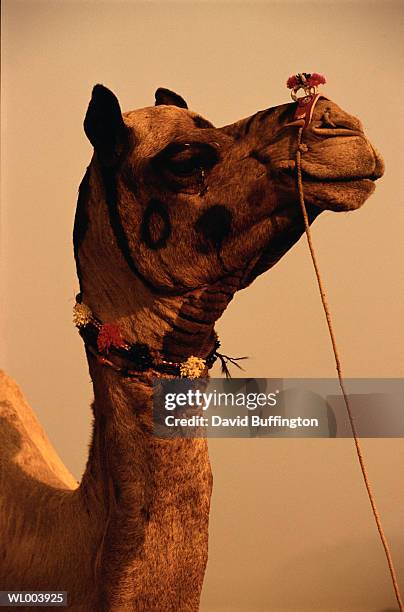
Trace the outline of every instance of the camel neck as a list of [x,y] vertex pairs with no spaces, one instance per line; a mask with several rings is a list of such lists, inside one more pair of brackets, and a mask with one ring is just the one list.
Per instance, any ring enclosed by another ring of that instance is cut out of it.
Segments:
[[[206,439],[158,439],[153,435],[152,418],[152,376],[146,372],[137,379],[125,379],[98,363],[91,354],[87,356],[94,387],[94,428],[88,463],[79,491],[87,512],[101,523],[102,539],[97,555],[101,584],[105,585],[103,596],[112,609],[183,610],[197,610],[207,557],[207,533],[211,488],[211,474]],[[180,575],[182,584],[176,584]]]

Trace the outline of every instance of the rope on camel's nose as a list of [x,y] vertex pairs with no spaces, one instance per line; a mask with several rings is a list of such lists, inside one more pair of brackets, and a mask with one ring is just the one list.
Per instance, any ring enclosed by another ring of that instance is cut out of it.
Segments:
[[354,419],[344,384],[340,359],[330,311],[324,286],[320,272],[312,239],[309,221],[305,204],[302,178],[301,159],[301,152],[306,149],[302,145],[302,134],[305,126],[301,126],[298,132],[296,157],[297,181],[300,205],[304,221],[305,231],[309,249],[317,280],[322,303],[326,319],[333,350],[338,378],[348,416],[358,458],[366,489],[370,502],[373,514],[384,550],[388,565],[397,601],[401,612],[403,612],[404,608],[403,601],[401,597],[397,576],[388,541],[385,535],[369,478],[365,461],[359,440]]

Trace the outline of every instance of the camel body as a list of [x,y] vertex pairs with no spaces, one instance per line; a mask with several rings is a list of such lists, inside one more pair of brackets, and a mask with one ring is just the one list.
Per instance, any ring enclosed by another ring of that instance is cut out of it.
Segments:
[[[95,86],[84,124],[95,153],[80,187],[74,230],[74,245],[81,299],[101,321],[118,323],[127,342],[147,345],[154,354],[179,363],[194,355],[203,359],[212,352],[215,341],[214,325],[238,290],[246,287],[260,274],[272,267],[295,243],[304,231],[297,195],[294,167],[297,128],[303,123],[295,118],[292,103],[270,108],[220,129],[190,110],[180,96],[162,88],[156,91],[156,106],[122,114],[116,97],[102,85]],[[94,347],[87,346],[87,358],[94,389],[94,422],[88,462],[80,485],[63,465],[15,383],[4,373],[0,379],[0,587],[4,590],[66,590],[71,610],[115,610],[195,612],[198,608],[208,552],[208,521],[212,480],[206,439],[160,440],[152,434],[152,377],[167,376],[150,368],[129,379],[101,363]],[[373,191],[373,181],[383,174],[383,163],[364,135],[360,122],[326,99],[318,100],[310,126],[304,131],[303,176],[308,214],[312,223],[323,209],[348,210],[358,208]]]
[[2,371],[0,379],[1,398],[0,409],[0,430],[1,450],[0,475],[1,479],[0,514],[0,531],[2,535],[2,562],[0,566],[0,583],[2,590],[65,590],[62,585],[66,583],[67,575],[72,591],[80,590],[86,598],[91,594],[85,592],[93,574],[91,567],[91,548],[86,546],[92,526],[85,513],[80,510],[77,482],[62,463],[31,408],[26,401],[16,383]]

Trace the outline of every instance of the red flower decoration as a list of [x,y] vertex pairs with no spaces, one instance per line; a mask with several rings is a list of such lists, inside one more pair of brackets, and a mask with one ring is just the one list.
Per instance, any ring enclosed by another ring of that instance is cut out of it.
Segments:
[[289,89],[293,89],[294,87],[298,85],[298,80],[296,76],[297,75],[293,75],[289,77],[286,84]]
[[100,328],[97,340],[97,344],[99,352],[107,352],[112,346],[116,348],[123,348],[125,344],[120,330],[117,324],[110,323],[104,323]]
[[315,86],[326,83],[326,80],[324,76],[320,74],[316,73],[312,73],[310,79],[309,77],[308,82],[309,86]]
[[296,87],[304,87],[304,85],[310,87],[314,87],[321,84],[325,84],[326,80],[324,76],[318,73],[300,73],[306,78],[306,83],[304,83],[299,74],[290,76],[288,79],[286,84],[289,89],[293,89]]

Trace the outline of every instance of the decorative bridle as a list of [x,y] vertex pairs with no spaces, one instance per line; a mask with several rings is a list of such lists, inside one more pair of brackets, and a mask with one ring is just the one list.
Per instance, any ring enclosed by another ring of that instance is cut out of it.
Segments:
[[90,308],[82,302],[81,294],[77,294],[73,313],[73,321],[78,329],[87,349],[101,364],[110,368],[122,376],[128,378],[137,378],[139,374],[149,370],[155,373],[177,377],[194,379],[206,376],[217,360],[221,362],[222,373],[228,378],[230,377],[228,363],[242,369],[238,362],[248,357],[231,357],[218,351],[221,345],[218,335],[214,333],[214,347],[206,357],[191,356],[181,362],[169,361],[160,351],[152,349],[146,344],[136,342],[132,343],[124,339],[124,336],[119,325],[115,323],[104,323],[94,315]]
[[[299,202],[303,217],[307,241],[315,273],[332,346],[339,383],[347,412],[359,463],[372,511],[380,538],[385,554],[396,598],[401,612],[403,612],[404,608],[395,568],[388,541],[385,535],[368,474],[363,452],[360,443],[353,415],[343,379],[341,361],[339,355],[331,314],[313,243],[304,197],[304,191],[302,177],[301,154],[307,151],[307,146],[302,142],[304,131],[310,124],[314,108],[319,98],[324,97],[317,93],[317,86],[326,82],[325,77],[317,73],[299,73],[290,77],[287,81],[287,86],[291,91],[291,97],[297,103],[294,120],[303,120],[298,129],[296,155],[297,183]],[[300,97],[296,96],[301,89],[305,95]]]

